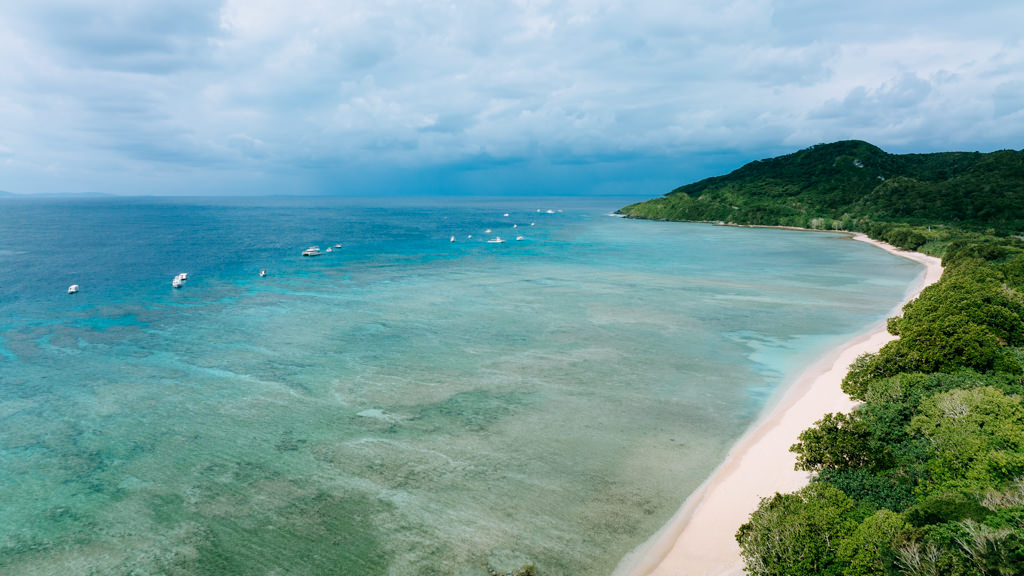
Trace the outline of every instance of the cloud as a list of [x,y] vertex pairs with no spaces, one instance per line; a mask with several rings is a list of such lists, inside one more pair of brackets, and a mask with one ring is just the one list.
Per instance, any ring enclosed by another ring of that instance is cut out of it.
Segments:
[[886,122],[895,116],[902,116],[920,110],[934,87],[930,82],[910,73],[905,73],[874,88],[858,86],[849,91],[842,100],[829,99],[816,111],[811,114],[812,118],[834,119],[839,118],[857,120],[861,122],[881,121]]
[[996,118],[1004,120],[1011,116],[1020,116],[1024,110],[1024,81],[1014,81],[1012,82],[1004,82],[995,87],[993,94],[994,113]]
[[194,0],[169,3],[153,2],[78,0],[12,3],[13,15],[31,35],[63,61],[75,67],[140,72],[152,74],[167,73],[193,66],[210,55],[206,39],[217,30],[218,12],[207,3]]
[[448,171],[575,166],[582,172],[588,162],[671,171],[673,165],[710,166],[702,157],[759,158],[822,141],[861,136],[881,146],[923,150],[941,147],[976,149],[1020,147],[1021,131],[1004,118],[1019,116],[1024,52],[1015,23],[1024,20],[1024,6],[1009,1],[986,3],[985,10],[956,3],[867,1],[838,5],[802,0],[689,0],[681,2],[598,0],[421,3],[407,0],[349,2],[250,0],[164,2],[44,0],[0,6],[0,81],[0,141],[18,150],[23,168],[0,176],[3,187],[117,186],[134,191],[137,177],[180,179],[185,172],[219,183],[251,173],[319,182],[338,174],[440,173]]

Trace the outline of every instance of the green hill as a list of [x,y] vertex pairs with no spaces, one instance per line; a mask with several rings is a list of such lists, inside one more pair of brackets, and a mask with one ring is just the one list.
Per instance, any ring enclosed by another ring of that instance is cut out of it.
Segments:
[[1024,230],[1024,151],[970,152],[950,152],[926,154],[890,154],[868,143],[856,140],[817,145],[783,156],[752,162],[726,175],[710,178],[677,188],[661,198],[630,205],[619,211],[627,216],[652,219],[729,222],[739,224],[774,225],[868,231],[873,224],[946,225],[964,230],[991,231],[1001,234],[1016,234]]

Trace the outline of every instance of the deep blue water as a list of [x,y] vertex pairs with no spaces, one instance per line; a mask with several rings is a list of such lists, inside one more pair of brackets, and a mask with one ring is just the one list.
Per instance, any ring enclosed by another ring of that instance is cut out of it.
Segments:
[[[888,316],[921,270],[918,265],[838,235],[624,220],[607,214],[627,201],[577,199],[361,201],[330,199],[0,199],[0,550],[0,572],[7,574],[483,574],[484,563],[505,571],[533,561],[545,575],[610,573],[620,558],[663,524],[784,385],[820,354]],[[300,256],[307,246],[344,246],[314,259]],[[184,288],[173,289],[170,280],[181,271],[190,275]]]

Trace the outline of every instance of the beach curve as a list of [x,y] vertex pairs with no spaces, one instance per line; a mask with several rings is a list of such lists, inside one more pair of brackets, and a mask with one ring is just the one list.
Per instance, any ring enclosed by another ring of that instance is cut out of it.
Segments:
[[[832,351],[805,371],[786,391],[778,403],[755,423],[733,447],[723,462],[698,489],[693,492],[669,522],[646,542],[622,559],[612,576],[722,576],[743,574],[743,565],[735,533],[757,507],[761,499],[777,492],[792,492],[806,485],[810,478],[810,473],[795,470],[796,456],[788,450],[800,433],[829,412],[849,412],[857,404],[841,391],[841,383],[851,363],[862,354],[876,352],[895,337],[889,334],[883,321]],[[926,287],[938,281],[942,274],[941,259],[915,252],[904,251],[856,233],[852,238],[923,264],[926,268],[899,307],[913,299]]]

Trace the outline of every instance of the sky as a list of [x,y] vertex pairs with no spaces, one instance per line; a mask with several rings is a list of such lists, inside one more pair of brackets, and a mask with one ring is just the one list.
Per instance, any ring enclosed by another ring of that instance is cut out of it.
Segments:
[[866,0],[839,3],[816,0],[475,0],[175,0],[0,0],[0,190],[21,194],[212,195],[660,195],[680,185],[727,172],[747,162],[838,140],[862,138],[892,153],[1024,149],[1024,1]]

